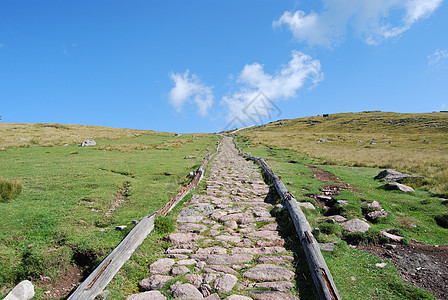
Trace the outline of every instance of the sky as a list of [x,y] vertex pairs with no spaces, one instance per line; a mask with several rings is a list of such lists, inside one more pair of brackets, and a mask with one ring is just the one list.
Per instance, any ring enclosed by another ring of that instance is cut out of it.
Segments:
[[45,1],[0,0],[0,122],[81,124],[175,132],[213,132],[277,120],[331,113],[376,110],[402,112],[430,112],[448,109],[448,4],[442,0],[362,0],[268,1],[264,0],[226,1],[137,1],[71,0]]

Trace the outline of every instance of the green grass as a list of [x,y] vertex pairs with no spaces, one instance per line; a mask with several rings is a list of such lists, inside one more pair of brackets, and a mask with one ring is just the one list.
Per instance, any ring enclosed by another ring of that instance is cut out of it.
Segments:
[[[172,134],[158,133],[151,133],[131,137],[108,139],[96,139],[97,147],[80,147],[75,145],[44,147],[35,146],[31,147],[8,148],[0,153],[0,177],[18,179],[23,185],[23,192],[10,202],[0,203],[0,293],[2,297],[14,284],[23,279],[32,279],[37,283],[39,276],[48,276],[53,280],[51,284],[39,284],[36,299],[42,299],[44,290],[49,290],[54,283],[65,274],[66,270],[72,263],[86,261],[92,266],[98,264],[123,238],[133,226],[131,220],[138,220],[163,206],[189,180],[186,176],[191,171],[196,169],[207,155],[215,150],[217,137],[203,134],[176,137]],[[119,190],[125,199],[107,218],[106,214],[116,200]],[[117,232],[114,228],[118,225],[128,225],[127,230]],[[50,127],[44,129],[69,131],[69,129]],[[195,159],[183,159],[187,155],[194,155]],[[141,148],[134,145],[158,145]],[[153,246],[144,248],[150,252]]]
[[[343,299],[435,299],[429,293],[410,286],[399,278],[397,270],[390,263],[383,269],[374,265],[382,260],[366,252],[350,248],[341,239],[345,238],[353,242],[360,243],[372,242],[377,243],[383,242],[378,230],[385,228],[394,228],[395,232],[405,236],[407,240],[412,238],[431,244],[446,244],[448,240],[448,230],[437,225],[434,216],[447,209],[440,199],[432,196],[428,191],[420,187],[416,187],[416,192],[408,194],[392,191],[386,191],[380,187],[385,184],[372,179],[381,169],[368,167],[354,167],[331,165],[321,165],[323,160],[289,149],[280,149],[273,144],[264,144],[246,137],[237,136],[238,144],[245,153],[264,158],[276,174],[280,176],[290,192],[295,196],[298,201],[308,201],[316,205],[316,210],[303,209],[312,228],[319,227],[322,231],[316,238],[321,242],[336,242],[338,246],[334,253],[323,253],[339,291]],[[323,186],[333,182],[321,182],[314,177],[310,169],[305,165],[316,165],[340,178],[341,182],[350,184],[350,189],[344,190],[334,198],[348,200],[349,205],[338,208],[341,214],[349,219],[362,216],[362,211],[367,208],[363,203],[377,200],[383,208],[392,213],[383,221],[373,224],[371,229],[367,233],[358,235],[346,234],[340,225],[326,223],[325,210],[319,207],[307,195],[312,194],[318,194]],[[298,289],[301,296],[308,298],[307,294],[303,292],[304,288],[299,285]],[[294,160],[298,163],[287,163]],[[409,226],[416,223],[417,227]]]
[[3,178],[0,177],[0,202],[7,202],[11,200],[16,197],[22,192],[23,188],[22,184],[19,181],[15,180],[10,180]]

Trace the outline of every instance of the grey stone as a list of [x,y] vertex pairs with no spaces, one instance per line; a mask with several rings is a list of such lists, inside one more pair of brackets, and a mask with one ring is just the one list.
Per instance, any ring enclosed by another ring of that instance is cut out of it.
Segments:
[[300,299],[293,295],[288,293],[269,291],[253,291],[252,294],[254,295],[254,299],[257,300],[297,300]]
[[176,276],[184,274],[189,272],[190,270],[185,266],[178,266],[174,267],[171,271],[171,274],[174,276]]
[[199,261],[203,261],[209,264],[225,265],[232,264],[236,264],[249,262],[253,260],[253,255],[247,254],[232,254],[224,255],[204,254],[194,254],[189,257]]
[[338,215],[332,215],[334,216],[329,216],[329,218],[339,223],[341,223],[347,220],[345,217]]
[[204,248],[199,248],[196,252],[196,254],[227,254],[227,250],[224,248],[216,246],[212,247]]
[[197,274],[186,274],[185,277],[187,280],[197,288],[199,288],[201,285],[203,281],[203,277],[201,275]]
[[400,181],[404,179],[409,177],[413,177],[413,176],[406,174],[401,173],[397,171],[390,169],[389,169],[381,171],[376,177],[375,175],[374,179],[383,179],[387,181]]
[[203,299],[203,296],[201,292],[195,287],[191,284],[188,283],[184,284],[176,285],[172,290],[173,297],[177,299]]
[[188,256],[184,254],[167,254],[166,256],[167,258],[178,259],[188,259]]
[[25,281],[22,281],[13,288],[4,299],[5,300],[27,300],[33,298],[35,294],[34,288],[33,284],[29,281],[27,280],[23,280]]
[[375,200],[373,202],[369,203],[366,204],[368,208],[374,209],[378,209],[381,210],[382,208],[379,202]]
[[233,229],[237,229],[238,227],[237,222],[234,220],[230,220],[226,221],[223,223],[224,225],[229,227]]
[[193,265],[197,263],[197,261],[193,259],[184,259],[177,261],[177,264],[180,265]]
[[164,258],[157,260],[157,261],[150,265],[150,273],[153,274],[164,274],[168,272],[174,264],[176,262],[172,259],[168,258]]
[[147,277],[142,280],[138,285],[141,292],[152,290],[156,290],[162,288],[165,284],[165,283],[170,280],[174,278],[170,276],[156,275],[152,275],[151,277]]
[[[202,284],[199,289],[200,289],[200,291],[204,297],[209,297],[211,294],[213,290],[212,289],[210,285],[206,284]],[[220,299],[219,296],[218,299]]]
[[388,213],[387,211],[383,210],[379,211],[368,212],[367,217],[369,220],[375,221],[380,218],[384,218],[387,217]]
[[298,205],[303,208],[310,209],[314,210],[315,208],[313,204],[309,202],[298,202]]
[[147,291],[145,292],[131,295],[127,297],[127,300],[166,300],[167,298],[159,291]]
[[294,278],[295,273],[285,268],[281,267],[271,264],[260,264],[250,269],[243,274],[244,277],[255,280],[260,281],[279,281],[284,280],[288,281]]
[[213,293],[215,294],[212,294],[204,298],[204,300],[219,300],[221,299],[217,293]]
[[239,236],[225,235],[219,235],[215,237],[217,241],[218,240],[229,242],[237,243],[241,241],[241,238]]
[[234,270],[233,269],[223,265],[210,265],[204,268],[204,270],[205,272],[210,273],[220,273],[236,275],[239,274]]
[[395,182],[390,182],[392,183],[388,183],[383,187],[387,190],[399,190],[405,192],[413,192],[415,191],[413,188],[406,185]]
[[195,158],[195,156],[189,155],[188,155],[183,158],[185,159],[191,159]]
[[349,205],[349,201],[347,200],[337,200],[337,203],[341,206],[345,206]]
[[205,275],[203,280],[205,284],[206,283],[210,283],[215,280],[215,279],[219,277],[219,274],[217,273],[209,273]]
[[255,283],[254,286],[256,288],[263,288],[270,289],[275,291],[286,292],[294,288],[295,285],[292,282],[288,281],[276,281],[274,282],[267,282]]
[[234,254],[246,253],[251,254],[270,254],[284,252],[287,250],[284,247],[276,246],[272,247],[268,247],[250,248],[242,248],[236,247],[232,248],[231,252]]
[[214,284],[214,288],[219,292],[228,292],[232,290],[236,283],[237,283],[238,279],[237,277],[231,274],[225,274],[225,275],[215,280]]
[[235,294],[231,295],[225,298],[224,300],[252,300],[252,298],[251,297],[240,295]]
[[343,223],[342,224],[347,232],[365,232],[369,230],[370,226],[368,223],[359,219],[352,219]]
[[202,232],[206,230],[207,228],[206,226],[202,224],[190,223],[182,223],[177,226],[177,228],[178,230],[184,232],[190,232],[197,231]]
[[115,229],[121,231],[127,228],[127,226],[123,225],[119,226],[116,226]]
[[205,217],[201,215],[196,215],[198,216],[193,216],[179,217],[177,218],[177,222],[182,223],[194,223],[202,221],[202,219]]
[[167,240],[172,243],[176,245],[177,245],[188,243],[204,237],[195,233],[174,233],[167,236]]
[[82,147],[87,146],[95,146],[96,144],[96,142],[92,139],[85,139],[81,144]]
[[386,237],[395,242],[401,242],[403,239],[403,237],[392,234],[387,231],[390,229],[383,229],[380,231],[382,235]]
[[260,230],[248,234],[248,236],[252,237],[256,237],[266,239],[273,240],[280,239],[280,237],[277,231],[264,230]]
[[214,206],[209,204],[210,205],[195,206],[197,207],[191,208],[185,208],[179,213],[179,217],[183,217],[200,215],[205,214],[210,214],[214,212]]

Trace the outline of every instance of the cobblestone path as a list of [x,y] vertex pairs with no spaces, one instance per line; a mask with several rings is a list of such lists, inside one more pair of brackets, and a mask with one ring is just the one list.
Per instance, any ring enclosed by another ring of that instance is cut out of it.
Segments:
[[[177,217],[177,231],[166,238],[174,245],[166,250],[165,258],[161,258],[150,265],[150,275],[139,283],[140,290],[145,292],[129,296],[128,299],[165,299],[169,298],[188,299],[299,299],[291,293],[295,288],[293,261],[292,253],[283,248],[284,241],[279,234],[277,223],[270,213],[272,205],[264,201],[269,191],[268,187],[263,181],[258,167],[239,156],[231,138],[224,138],[222,146],[213,163],[207,178],[207,187],[205,195],[194,195]],[[164,294],[158,290],[169,288]]]

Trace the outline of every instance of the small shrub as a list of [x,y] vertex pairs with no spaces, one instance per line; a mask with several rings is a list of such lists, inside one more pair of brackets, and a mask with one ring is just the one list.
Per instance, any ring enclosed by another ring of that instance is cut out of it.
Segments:
[[175,221],[173,218],[169,217],[157,216],[155,219],[154,229],[156,233],[160,235],[165,235],[175,231]]
[[371,228],[367,232],[363,233],[359,232],[353,233],[346,233],[343,237],[344,240],[349,244],[355,245],[362,244],[370,244],[368,243],[377,244],[383,244],[389,241],[388,240],[388,239],[381,234],[380,231]]
[[325,234],[335,234],[335,235],[340,237],[342,232],[341,227],[339,224],[335,223],[329,223],[325,222],[318,225],[318,226],[321,232]]
[[434,218],[438,226],[439,225],[440,227],[447,228],[448,230],[448,214],[443,214],[441,215],[435,216]]
[[6,202],[11,200],[18,196],[22,191],[23,188],[21,183],[19,181],[15,180],[11,181],[12,180],[5,179],[0,177],[0,202]]

